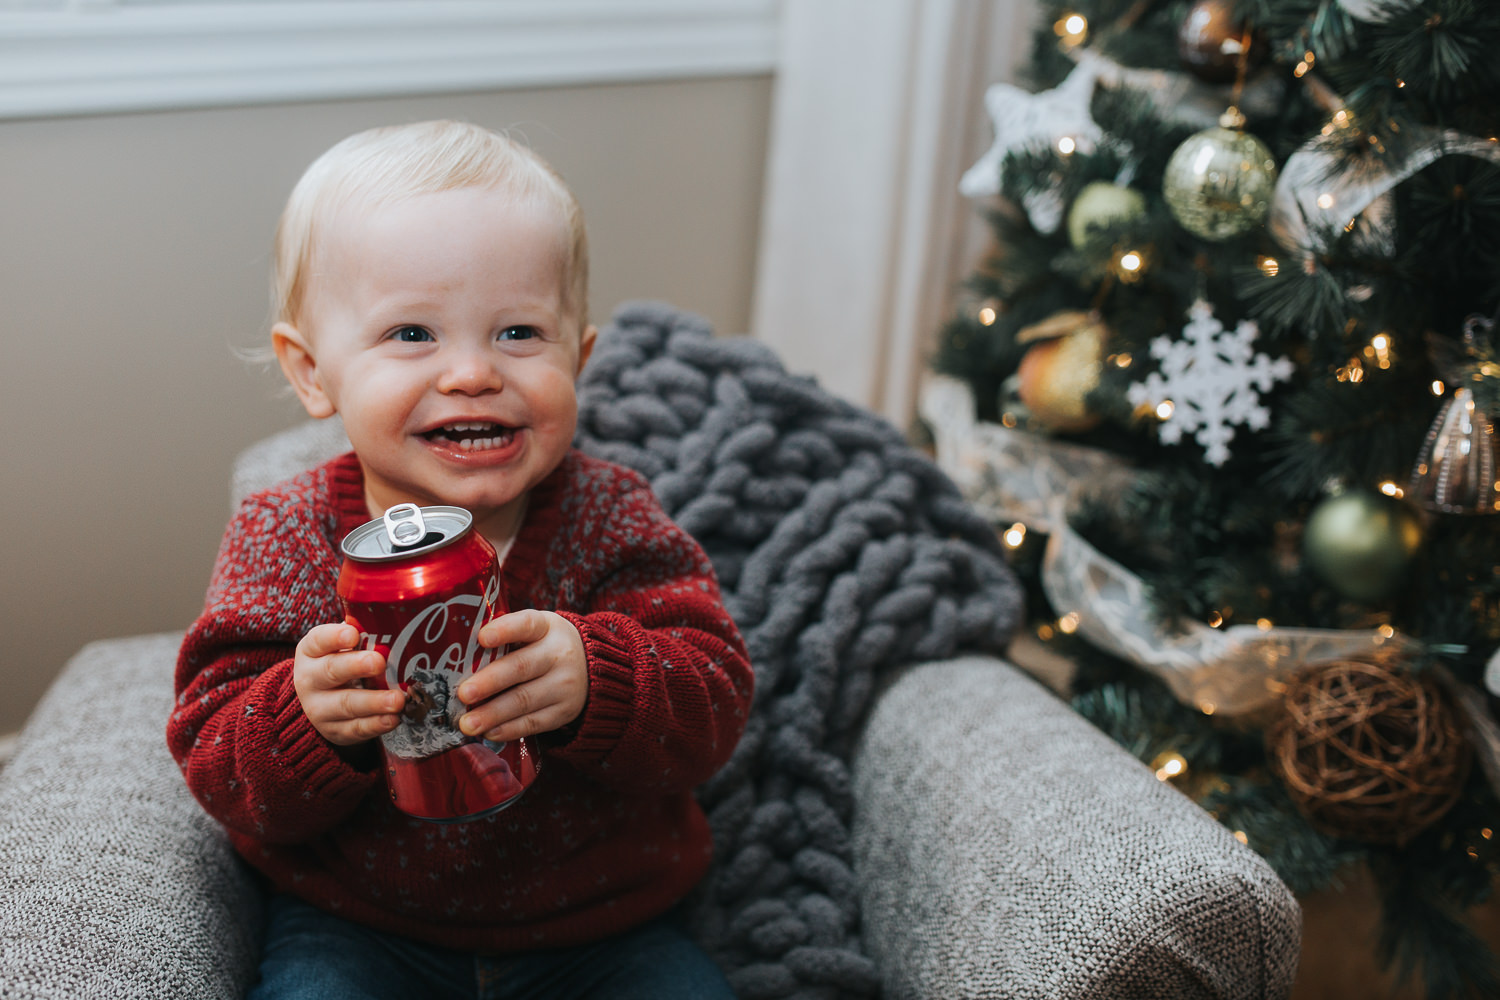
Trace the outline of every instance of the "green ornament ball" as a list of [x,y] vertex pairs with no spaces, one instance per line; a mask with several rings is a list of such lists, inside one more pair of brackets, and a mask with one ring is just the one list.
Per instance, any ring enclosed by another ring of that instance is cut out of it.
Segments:
[[1398,588],[1424,540],[1420,514],[1406,501],[1367,490],[1352,490],[1321,501],[1310,515],[1304,530],[1303,546],[1306,562],[1329,586],[1348,599],[1366,602],[1380,601],[1392,595]]
[[1217,126],[1193,134],[1174,151],[1164,171],[1163,196],[1176,221],[1195,236],[1212,241],[1228,240],[1261,225],[1269,214],[1277,178],[1277,168],[1273,154],[1260,139],[1243,131]]
[[1146,200],[1140,192],[1128,187],[1102,181],[1095,181],[1086,185],[1074,199],[1068,213],[1066,222],[1068,237],[1073,248],[1078,249],[1085,245],[1091,230],[1102,229],[1141,217],[1146,212]]

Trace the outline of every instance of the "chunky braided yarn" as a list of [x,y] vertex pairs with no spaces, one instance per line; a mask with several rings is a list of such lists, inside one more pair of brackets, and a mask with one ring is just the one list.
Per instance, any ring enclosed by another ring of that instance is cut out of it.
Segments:
[[874,966],[859,946],[859,906],[850,853],[851,782],[847,756],[876,679],[895,666],[976,649],[998,650],[1021,616],[1022,593],[999,554],[992,530],[963,502],[953,484],[890,425],[820,389],[812,380],[789,375],[768,347],[747,339],[715,339],[705,321],[662,304],[636,303],[618,310],[581,380],[579,446],[647,475],[666,510],[703,545],[717,569],[727,606],[743,631],[756,673],[756,701],[735,758],[699,793],[714,829],[716,862],[696,899],[695,927],[742,997],[873,997],[878,989]]

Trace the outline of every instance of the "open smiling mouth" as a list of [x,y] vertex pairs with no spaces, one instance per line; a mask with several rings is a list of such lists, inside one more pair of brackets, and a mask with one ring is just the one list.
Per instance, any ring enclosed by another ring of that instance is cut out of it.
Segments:
[[446,425],[420,435],[431,442],[453,445],[463,451],[480,451],[504,447],[514,439],[515,429],[495,423],[483,422],[471,422]]

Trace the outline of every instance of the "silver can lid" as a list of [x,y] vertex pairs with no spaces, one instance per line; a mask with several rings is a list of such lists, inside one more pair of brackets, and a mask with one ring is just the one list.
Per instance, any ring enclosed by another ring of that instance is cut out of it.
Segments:
[[359,562],[377,562],[403,559],[439,548],[463,536],[473,524],[472,514],[463,508],[452,506],[433,506],[419,507],[413,504],[401,504],[391,508],[382,517],[370,521],[353,530],[341,543],[341,550],[346,557]]

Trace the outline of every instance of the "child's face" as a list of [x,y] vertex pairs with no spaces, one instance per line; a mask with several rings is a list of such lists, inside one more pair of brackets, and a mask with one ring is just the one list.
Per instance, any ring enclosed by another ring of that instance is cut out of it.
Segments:
[[366,500],[374,517],[395,503],[450,504],[468,508],[479,522],[516,512],[521,498],[559,464],[571,445],[576,422],[575,380],[593,346],[595,330],[583,328],[564,300],[566,231],[558,212],[517,204],[506,193],[480,188],[413,196],[390,204],[348,206],[334,219],[313,257],[299,325],[277,324],[272,333],[278,357],[309,413],[316,417],[339,413],[366,475]]

